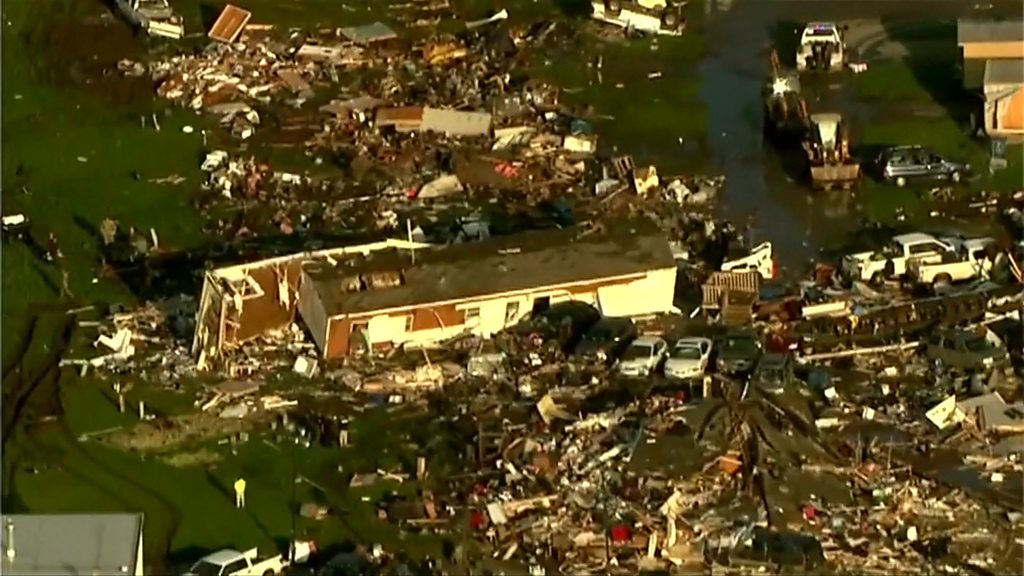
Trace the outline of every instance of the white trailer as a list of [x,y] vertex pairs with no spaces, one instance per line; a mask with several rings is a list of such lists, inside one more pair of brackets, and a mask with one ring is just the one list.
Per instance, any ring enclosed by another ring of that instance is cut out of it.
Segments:
[[591,1],[591,17],[596,20],[628,29],[637,30],[646,33],[673,36],[680,36],[685,28],[685,19],[682,14],[682,9],[685,3],[666,2],[665,0],[637,0],[631,1],[613,0]]

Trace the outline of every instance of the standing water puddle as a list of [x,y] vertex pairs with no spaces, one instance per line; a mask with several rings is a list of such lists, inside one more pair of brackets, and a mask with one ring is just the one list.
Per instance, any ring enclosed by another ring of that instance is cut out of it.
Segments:
[[767,55],[771,41],[768,32],[775,23],[767,14],[745,8],[744,4],[738,3],[728,13],[718,15],[708,25],[708,55],[702,64],[702,96],[708,111],[708,139],[717,171],[727,177],[721,208],[724,216],[739,226],[751,226],[752,242],[771,241],[775,249],[775,258],[783,268],[800,268],[816,255],[819,245],[846,232],[852,220],[849,208],[852,204],[848,193],[810,196],[810,190],[798,181],[791,167],[788,175],[777,152],[765,146],[763,139],[763,121],[761,89],[767,73]]

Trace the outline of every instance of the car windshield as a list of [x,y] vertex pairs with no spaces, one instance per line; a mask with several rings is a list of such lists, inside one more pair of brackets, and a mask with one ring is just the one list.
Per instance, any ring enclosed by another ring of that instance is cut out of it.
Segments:
[[971,352],[986,352],[990,350],[994,347],[988,340],[980,336],[977,336],[966,339],[965,344],[966,349]]
[[584,336],[584,340],[592,342],[602,342],[612,340],[614,339],[614,334],[612,330],[607,328],[602,328],[602,329],[589,332]]
[[763,368],[757,371],[757,375],[760,380],[767,382],[778,382],[784,380],[784,372],[781,368],[773,367],[771,368]]
[[218,565],[202,560],[193,565],[189,572],[198,576],[218,576],[222,567]]
[[672,359],[697,360],[701,358],[701,352],[698,345],[688,344],[674,348],[671,354]]
[[722,346],[722,351],[735,355],[753,355],[757,350],[757,343],[755,339],[748,337],[733,337],[725,340]]
[[622,360],[633,360],[650,358],[652,354],[652,347],[645,344],[631,345],[622,356]]
[[834,26],[820,25],[818,26],[811,26],[806,28],[805,33],[808,37],[821,37],[832,36],[835,32]]

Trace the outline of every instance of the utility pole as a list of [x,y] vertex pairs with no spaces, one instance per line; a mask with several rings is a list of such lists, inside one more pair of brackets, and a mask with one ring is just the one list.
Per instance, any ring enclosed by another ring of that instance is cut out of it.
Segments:
[[292,491],[291,498],[291,508],[290,512],[291,520],[291,542],[289,546],[289,562],[293,564],[295,562],[296,550],[296,528],[297,520],[296,516],[298,507],[297,500],[297,452],[299,441],[299,437],[294,437],[291,450],[291,487]]

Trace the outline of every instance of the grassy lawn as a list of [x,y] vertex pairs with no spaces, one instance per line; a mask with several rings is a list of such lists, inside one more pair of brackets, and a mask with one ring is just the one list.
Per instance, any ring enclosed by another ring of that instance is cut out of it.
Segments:
[[[136,425],[135,414],[118,414],[108,383],[55,368],[56,354],[88,358],[94,331],[65,329],[74,322],[63,309],[89,303],[135,303],[132,293],[116,281],[94,279],[100,256],[96,232],[103,217],[111,217],[142,230],[155,229],[164,248],[185,249],[202,244],[201,219],[190,203],[200,183],[201,135],[182,132],[184,125],[199,126],[200,118],[148,98],[126,99],[116,105],[80,85],[88,74],[93,46],[86,40],[75,50],[50,48],[49,39],[87,34],[99,11],[90,0],[11,0],[2,6],[5,28],[2,99],[4,214],[22,212],[30,218],[35,244],[45,246],[48,232],[59,238],[74,302],[59,302],[61,269],[43,262],[30,248],[17,242],[4,247],[2,262],[4,399],[28,383],[37,383],[28,401],[43,413],[58,399],[64,418],[29,432],[18,429],[4,440],[4,510],[40,512],[140,511],[146,514],[146,560],[152,568],[193,560],[208,550],[227,546],[270,550],[291,535],[292,467],[321,488],[304,483],[296,487],[298,502],[327,502],[336,512],[320,523],[300,520],[299,531],[322,542],[378,543],[413,553],[437,551],[437,539],[426,535],[400,538],[391,525],[377,519],[376,502],[386,491],[407,494],[417,490],[416,483],[385,483],[364,489],[348,489],[346,474],[401,467],[408,471],[415,457],[404,432],[426,429],[423,422],[396,423],[394,415],[384,409],[368,410],[353,424],[352,447],[299,449],[262,431],[234,450],[213,440],[186,450],[213,450],[222,458],[213,466],[172,467],[156,456],[116,451],[95,440],[78,441],[82,433]],[[681,163],[697,161],[657,151],[681,138],[702,141],[706,116],[698,97],[697,70],[702,48],[698,21],[689,36],[677,39],[602,41],[586,35],[583,44],[556,56],[537,54],[533,70],[567,89],[569,103],[593,106],[598,131],[613,145],[638,149],[638,160]],[[276,24],[279,28],[357,25],[379,19],[398,27],[409,13],[382,3],[323,0],[248,0],[240,4],[254,12],[254,22]],[[165,414],[190,410],[193,396],[141,385],[128,396]],[[200,34],[225,3],[183,0],[171,3],[186,19],[187,31]],[[96,38],[96,50],[111,52],[113,59],[137,57],[141,48],[161,42],[143,38],[117,43],[102,32]],[[557,4],[521,1],[506,5],[514,21],[559,14]],[[229,487],[239,474],[248,481],[247,510],[234,509]],[[480,0],[462,0],[455,5],[470,18],[486,16],[493,6]],[[186,178],[183,184],[169,185],[150,181],[173,175]],[[601,84],[592,66],[599,55],[604,59]],[[139,118],[158,115],[161,131]],[[446,19],[439,27],[454,31],[460,22]],[[54,21],[65,22],[59,30],[49,28]]]
[[[940,54],[916,53],[912,50],[907,59],[873,62],[865,73],[855,76],[855,86],[858,94],[873,110],[873,121],[863,128],[860,144],[868,148],[884,146],[917,144],[928,146],[949,158],[970,163],[977,175],[963,193],[968,194],[975,191],[1004,192],[1020,189],[1024,180],[1024,146],[1010,146],[1007,152],[1008,168],[994,173],[989,172],[990,144],[987,140],[971,136],[968,128],[970,95],[962,89],[956,63],[945,50]],[[919,190],[901,190],[869,180],[861,191],[865,212],[874,219],[889,220],[900,210],[912,217],[927,214],[928,206]],[[955,27],[938,25],[904,29],[900,35],[901,39],[912,44],[919,41],[933,47],[940,38],[955,46]]]
[[[968,136],[963,128],[947,116],[934,118],[912,118],[875,123],[864,128],[862,144],[868,147],[876,146],[922,144],[930,147],[948,158],[968,162],[975,171],[975,176],[970,185],[964,188],[964,194],[979,190],[998,192],[1019,190],[1024,182],[1024,148],[1020,144],[1007,147],[1008,168],[993,173],[989,173],[989,143]],[[892,185],[866,180],[862,192],[865,211],[870,217],[883,220],[891,219],[899,208],[910,217],[925,215],[929,209],[920,189],[899,189]]]

